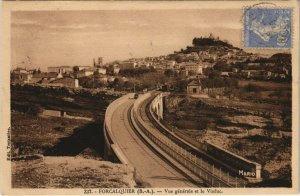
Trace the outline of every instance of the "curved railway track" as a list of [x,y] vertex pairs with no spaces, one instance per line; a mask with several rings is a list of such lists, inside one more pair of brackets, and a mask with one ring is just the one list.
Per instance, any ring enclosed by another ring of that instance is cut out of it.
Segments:
[[[247,183],[246,179],[241,178],[236,175],[231,171],[221,166],[222,164],[216,160],[185,141],[159,125],[153,117],[150,111],[149,105],[155,96],[150,96],[150,97],[141,102],[137,108],[131,108],[133,115],[131,116],[135,119],[128,119],[131,120],[135,120],[138,127],[147,137],[169,155],[177,161],[183,166],[205,181],[209,186],[220,187],[244,187]],[[145,123],[151,124],[157,131],[150,131],[145,125]]]

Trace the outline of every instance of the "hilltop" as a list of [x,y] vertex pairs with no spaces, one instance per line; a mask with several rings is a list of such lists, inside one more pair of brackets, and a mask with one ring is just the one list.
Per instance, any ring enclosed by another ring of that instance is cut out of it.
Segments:
[[235,47],[229,43],[225,40],[220,40],[219,36],[215,38],[211,33],[209,37],[195,37],[192,41],[192,46],[187,46],[186,49],[181,49],[180,52],[184,54],[189,54],[193,52],[199,53],[201,51],[206,51],[215,50],[217,49],[226,51],[229,50],[233,50],[242,51],[242,49]]

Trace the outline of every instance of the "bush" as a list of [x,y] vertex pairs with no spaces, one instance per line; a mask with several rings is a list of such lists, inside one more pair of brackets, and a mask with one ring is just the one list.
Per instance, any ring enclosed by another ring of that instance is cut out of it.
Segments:
[[196,105],[197,108],[201,108],[205,107],[206,104],[202,101],[201,100],[197,102]]
[[31,115],[35,115],[35,116],[43,112],[43,109],[40,105],[36,104],[31,104],[33,105],[29,105],[29,107],[27,113]]
[[237,142],[233,144],[232,147],[233,148],[234,148],[238,150],[242,150],[243,148],[243,144],[241,142]]
[[65,127],[63,126],[58,126],[60,127],[55,127],[54,130],[57,131],[61,132],[65,131]]
[[260,87],[250,83],[244,87],[244,90],[248,92],[257,92],[263,89],[260,88]]
[[36,104],[31,104],[27,102],[21,103],[16,103],[12,102],[11,107],[12,109],[20,112],[25,113],[32,115],[37,115],[43,112],[43,108],[40,105]]
[[253,142],[260,142],[269,141],[269,138],[266,136],[256,135],[252,135],[254,136],[248,136],[244,138],[247,139]]

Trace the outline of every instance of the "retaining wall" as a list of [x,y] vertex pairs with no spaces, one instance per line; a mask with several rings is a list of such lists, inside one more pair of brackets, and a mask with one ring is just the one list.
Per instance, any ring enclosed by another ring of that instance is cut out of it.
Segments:
[[[218,146],[214,144],[206,142],[204,143],[192,142],[192,145],[195,146],[200,149],[200,150],[205,152],[213,157],[217,160],[224,163],[225,166],[230,165],[232,170],[236,172],[236,173],[254,181],[260,181],[261,179],[261,165],[255,162],[246,159],[229,151]],[[157,99],[162,99],[163,95],[159,93],[153,100],[151,104],[151,105],[153,109],[153,104],[155,105],[161,102]],[[186,136],[182,137],[183,134],[179,134],[180,136],[178,136],[189,143],[192,139]],[[168,124],[161,119],[163,118],[159,119],[160,123],[164,124]],[[152,110],[155,114],[154,118],[160,114],[155,113],[156,111],[157,110]],[[168,125],[163,128],[167,129]],[[168,132],[172,132],[171,130]]]

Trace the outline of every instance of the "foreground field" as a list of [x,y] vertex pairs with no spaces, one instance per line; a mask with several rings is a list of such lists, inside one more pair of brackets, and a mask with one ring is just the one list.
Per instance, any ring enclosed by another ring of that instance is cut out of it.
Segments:
[[[97,94],[97,96],[85,95],[85,93],[73,94],[66,91],[60,96],[60,90],[46,89],[31,87],[19,87],[16,89],[12,87],[11,100],[12,106],[11,110],[12,174],[12,187],[17,188],[118,188],[131,187],[135,186],[135,178],[133,169],[127,166],[103,161],[104,140],[103,137],[103,120],[105,110],[109,103],[118,96],[113,96]],[[64,117],[46,116],[42,114],[45,109],[50,109],[67,112],[66,114],[84,117],[89,117],[90,120],[73,119]]]
[[14,188],[71,188],[123,188],[135,187],[134,176],[134,169],[124,165],[101,161],[92,160],[79,157],[44,157],[34,160],[12,161],[12,183]]
[[101,159],[101,145],[103,136],[101,132],[102,128],[102,124],[99,122],[91,122],[82,120],[53,117],[46,118],[28,114],[16,111],[12,111],[11,115],[12,123],[11,121],[12,139],[12,157],[23,155],[42,154],[55,156],[56,155],[61,156],[65,155],[70,156],[78,155],[86,149],[89,148],[89,155],[95,158]]

